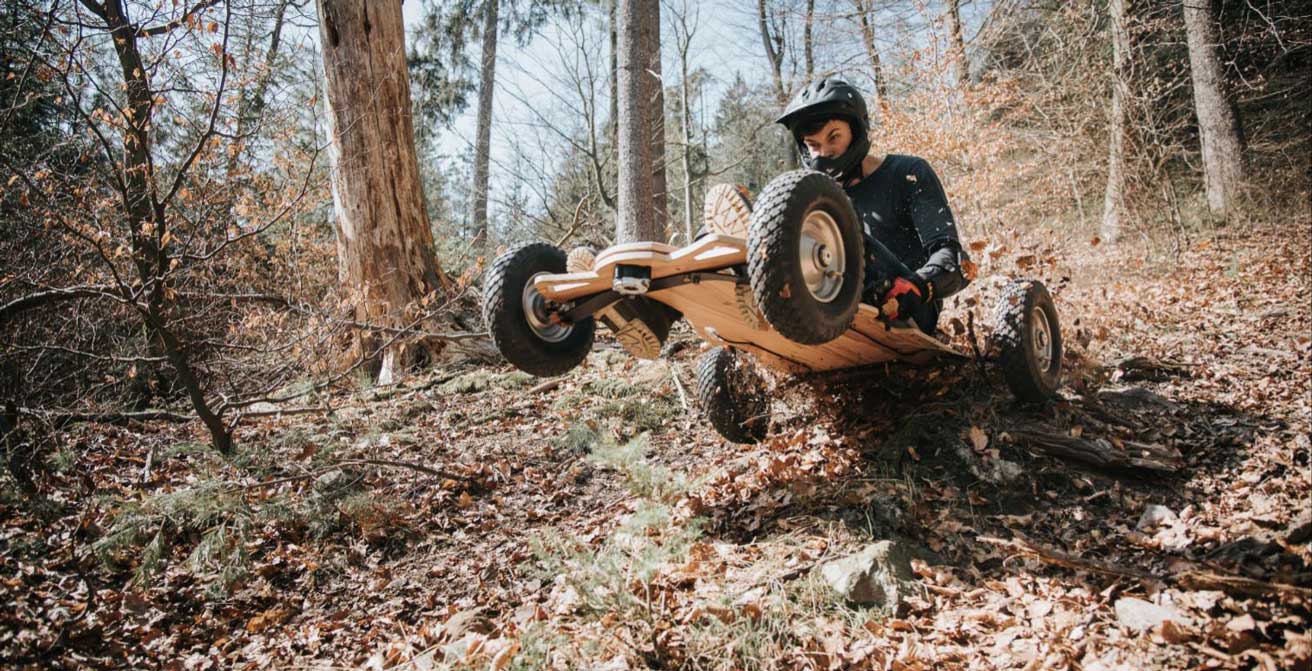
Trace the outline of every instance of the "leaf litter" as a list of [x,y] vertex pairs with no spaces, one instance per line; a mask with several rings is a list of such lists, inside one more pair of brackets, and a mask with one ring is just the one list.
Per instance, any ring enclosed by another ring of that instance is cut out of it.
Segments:
[[[1309,633],[1312,358],[1308,240],[1224,234],[1167,262],[1131,259],[1096,241],[1065,255],[1060,241],[1006,234],[973,244],[982,279],[950,306],[942,321],[955,346],[988,354],[987,310],[1007,275],[1044,278],[1056,297],[1069,350],[1063,400],[1042,409],[1015,405],[990,369],[970,363],[932,370],[890,367],[777,383],[776,420],[768,439],[756,447],[727,444],[682,403],[672,375],[689,375],[696,342],[661,362],[636,362],[604,345],[557,386],[530,393],[531,380],[497,367],[424,374],[380,394],[336,391],[330,417],[268,417],[242,427],[243,453],[225,463],[198,446],[198,428],[154,425],[69,427],[59,437],[69,456],[39,485],[40,504],[7,496],[0,503],[1,656],[10,668],[133,668],[826,669],[1294,669],[1312,664]],[[845,604],[828,591],[817,567],[884,538],[919,548],[913,567],[925,590],[898,613]],[[1080,450],[1129,457],[1102,467],[1077,457]]]

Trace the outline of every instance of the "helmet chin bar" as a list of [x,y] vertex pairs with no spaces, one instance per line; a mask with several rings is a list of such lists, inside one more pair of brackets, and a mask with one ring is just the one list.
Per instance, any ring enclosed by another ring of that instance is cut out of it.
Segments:
[[853,138],[846,150],[837,157],[812,157],[802,141],[798,139],[799,149],[802,153],[802,164],[809,169],[823,172],[843,184],[850,180],[861,176],[861,163],[870,150],[870,141],[863,127],[858,130],[859,124],[852,124]]

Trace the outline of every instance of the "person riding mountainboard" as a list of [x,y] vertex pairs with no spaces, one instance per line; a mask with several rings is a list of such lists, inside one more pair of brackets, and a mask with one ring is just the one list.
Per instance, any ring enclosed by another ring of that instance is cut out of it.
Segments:
[[[880,308],[882,315],[890,319],[911,318],[922,331],[933,335],[943,299],[963,289],[970,282],[969,261],[961,246],[950,207],[940,181],[928,162],[919,157],[900,154],[873,155],[868,135],[869,117],[862,93],[840,79],[822,78],[802,88],[776,120],[794,135],[803,167],[825,173],[840,183],[851,200],[861,222],[866,249],[866,280],[861,301]],[[708,229],[745,238],[751,204],[743,187],[721,183],[708,190],[705,211]],[[916,271],[900,273],[888,257],[881,258],[881,246],[906,268]]]
[[[969,265],[958,236],[956,224],[940,181],[926,159],[906,154],[871,154],[868,111],[862,93],[843,80],[823,77],[800,90],[776,121],[793,133],[804,167],[825,173],[837,180],[851,199],[862,226],[867,248],[867,278],[863,301],[880,307],[890,319],[911,318],[923,332],[934,334],[942,301],[970,283],[962,268]],[[880,243],[914,273],[900,277],[879,258],[874,247]],[[878,282],[885,276],[892,284]]]
[[[933,169],[923,158],[901,154],[871,155],[868,110],[861,92],[846,82],[836,78],[821,78],[801,89],[776,120],[793,134],[804,167],[825,173],[839,182],[849,197],[861,222],[866,249],[866,280],[861,301],[879,308],[883,317],[890,319],[910,318],[923,332],[934,335],[943,300],[964,288],[971,278],[962,267],[969,267],[943,187]],[[644,359],[657,357],[672,320],[658,305],[644,299],[606,309],[599,316],[631,353]],[[739,185],[719,184],[708,189],[704,206],[705,231],[746,238],[752,206],[746,189]],[[568,267],[571,273],[590,269],[595,251],[581,248],[571,253]],[[882,246],[912,272],[899,272],[879,253]]]

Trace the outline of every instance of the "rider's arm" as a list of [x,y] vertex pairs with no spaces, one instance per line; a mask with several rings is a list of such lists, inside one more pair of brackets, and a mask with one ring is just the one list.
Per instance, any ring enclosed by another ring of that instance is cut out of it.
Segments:
[[943,188],[936,174],[926,161],[919,159],[915,163],[907,177],[910,194],[908,212],[928,256],[924,265],[916,270],[916,274],[932,287],[932,299],[945,298],[963,289],[970,281],[963,275],[961,267],[962,249],[958,238],[956,225]]

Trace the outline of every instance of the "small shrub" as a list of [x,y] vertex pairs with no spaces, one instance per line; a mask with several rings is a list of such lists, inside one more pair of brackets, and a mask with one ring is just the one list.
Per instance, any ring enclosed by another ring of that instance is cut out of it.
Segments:
[[140,502],[129,504],[118,512],[105,536],[94,543],[93,550],[102,561],[112,565],[132,564],[134,550],[140,547],[132,582],[142,587],[170,561],[174,550],[185,538],[200,537],[187,562],[197,573],[218,568],[216,577],[224,588],[241,576],[244,563],[244,548],[254,515],[236,488],[218,480],[207,480],[185,488],[149,497]]

